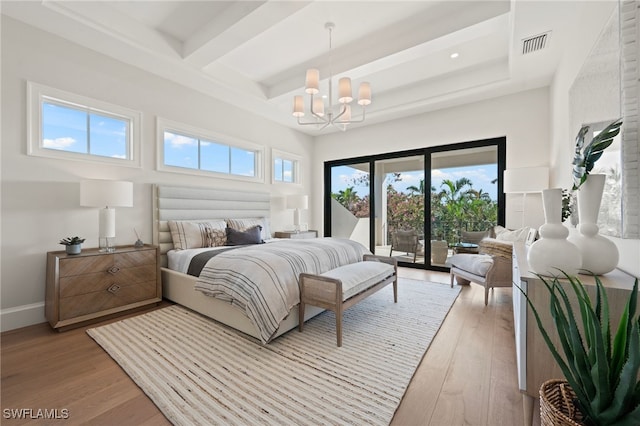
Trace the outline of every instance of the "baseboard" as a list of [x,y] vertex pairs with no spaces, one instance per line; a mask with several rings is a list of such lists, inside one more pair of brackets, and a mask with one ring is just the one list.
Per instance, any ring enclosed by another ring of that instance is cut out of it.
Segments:
[[0,310],[0,331],[4,332],[7,331],[32,325],[41,323],[46,321],[44,314],[44,302],[40,302]]

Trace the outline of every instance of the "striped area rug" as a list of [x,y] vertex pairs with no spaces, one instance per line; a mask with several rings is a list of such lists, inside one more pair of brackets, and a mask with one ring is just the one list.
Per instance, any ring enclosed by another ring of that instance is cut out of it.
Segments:
[[419,363],[460,291],[459,287],[400,278],[398,304],[393,303],[392,286],[388,286],[345,312],[343,323],[343,347],[337,348],[335,337],[335,318],[332,312],[325,312],[307,322],[303,333],[293,330],[264,346],[216,322],[177,305],[172,306],[87,331],[142,389],[174,425],[253,425],[260,424],[295,425],[349,424],[354,425],[385,425],[390,422]]

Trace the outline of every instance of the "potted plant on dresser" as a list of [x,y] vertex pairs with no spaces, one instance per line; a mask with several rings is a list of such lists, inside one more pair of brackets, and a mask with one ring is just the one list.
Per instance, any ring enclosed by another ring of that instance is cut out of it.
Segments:
[[[527,301],[533,312],[539,329],[555,360],[564,374],[566,380],[548,380],[540,387],[540,413],[542,426],[610,425],[625,426],[640,425],[640,383],[638,379],[640,370],[640,320],[637,315],[638,293],[638,282],[637,278],[623,310],[615,334],[611,335],[610,316],[607,294],[601,280],[595,275],[596,296],[594,305],[582,282],[577,277],[565,275],[567,283],[564,287],[557,277],[551,280],[540,277],[550,294],[550,310],[564,356],[560,354],[542,323],[537,311],[527,296]],[[572,306],[570,299],[578,300]]]
[[68,237],[60,240],[60,244],[65,245],[66,253],[71,255],[80,254],[81,252],[81,244],[86,240],[77,236],[73,237]]

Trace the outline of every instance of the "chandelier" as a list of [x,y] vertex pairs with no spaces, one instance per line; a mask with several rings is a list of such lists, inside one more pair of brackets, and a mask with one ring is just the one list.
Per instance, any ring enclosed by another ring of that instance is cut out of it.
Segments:
[[347,77],[340,78],[338,82],[338,105],[334,107],[333,102],[333,76],[331,65],[332,31],[335,27],[334,23],[328,21],[325,26],[329,33],[329,49],[330,73],[328,81],[328,104],[325,110],[325,96],[319,96],[319,69],[310,69],[306,70],[305,92],[309,94],[311,115],[315,120],[306,122],[301,120],[304,115],[304,103],[303,96],[294,96],[293,109],[293,116],[297,117],[298,125],[319,125],[321,130],[332,124],[344,132],[349,124],[363,122],[365,118],[365,107],[371,103],[371,88],[368,82],[360,83],[357,102],[362,108],[362,114],[360,118],[354,119],[352,117],[350,104],[353,100],[351,84],[351,79]]

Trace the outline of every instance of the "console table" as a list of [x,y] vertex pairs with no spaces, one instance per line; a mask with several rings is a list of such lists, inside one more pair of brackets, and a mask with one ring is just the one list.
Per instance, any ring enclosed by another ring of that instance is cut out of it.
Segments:
[[[550,331],[551,340],[560,348],[559,341],[549,309],[550,300],[548,291],[539,277],[531,272],[527,260],[527,247],[522,243],[514,243],[513,250],[513,307],[519,388],[523,395],[524,425],[531,425],[533,418],[534,398],[538,397],[541,384],[548,379],[563,378],[563,374],[553,358],[539,330],[532,312],[518,287],[522,288],[535,306],[546,329]],[[636,278],[618,269],[599,277],[606,290],[612,319],[611,325],[613,334]],[[579,275],[591,298],[595,301],[595,279],[588,275]],[[577,304],[573,291],[567,281],[562,283],[567,286],[567,291],[572,302]]]

